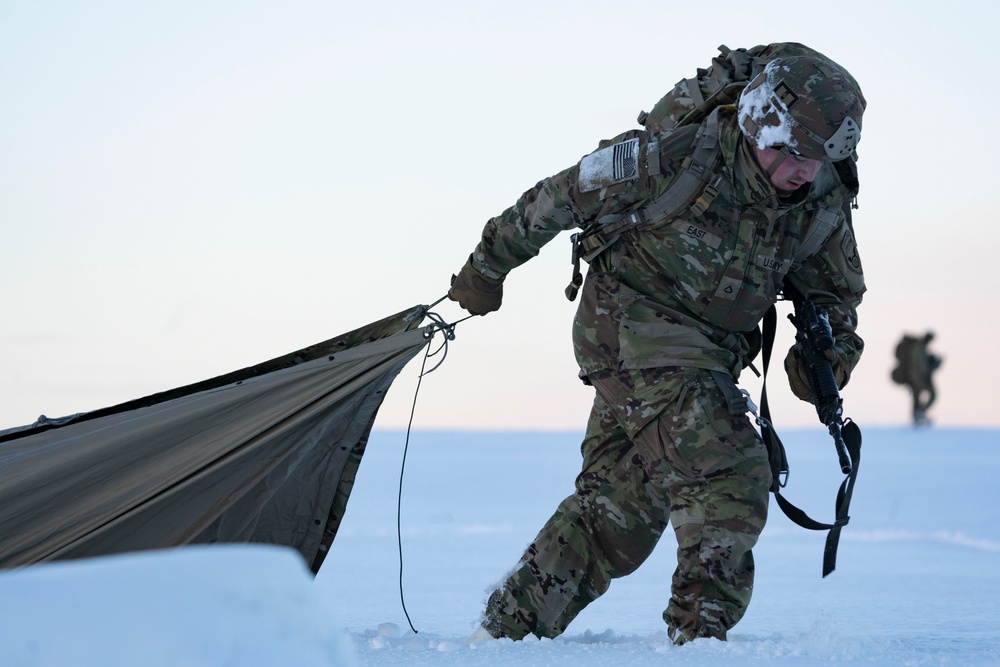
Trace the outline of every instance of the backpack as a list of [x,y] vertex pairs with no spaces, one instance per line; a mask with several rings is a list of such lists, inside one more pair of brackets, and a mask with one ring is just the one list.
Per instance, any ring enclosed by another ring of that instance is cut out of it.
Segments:
[[897,384],[906,385],[912,384],[921,386],[928,382],[931,376],[941,365],[942,361],[940,357],[929,352],[926,339],[919,338],[905,334],[896,347],[894,353],[897,364],[890,374],[891,379]]
[[894,350],[894,355],[897,363],[896,367],[892,370],[890,375],[893,382],[903,385],[909,384],[914,381],[911,372],[914,366],[913,359],[918,352],[917,348],[920,347],[920,341],[916,338],[905,334]]
[[[583,282],[580,259],[589,263],[615,242],[625,230],[648,227],[673,218],[690,207],[707,209],[723,185],[721,177],[709,184],[703,178],[720,154],[717,125],[714,112],[718,107],[736,103],[743,88],[775,58],[797,56],[827,57],[803,44],[788,42],[732,50],[722,44],[709,69],[698,68],[696,77],[681,80],[655,104],[650,112],[640,111],[637,122],[659,138],[679,127],[705,122],[704,130],[700,132],[693,151],[683,170],[665,192],[636,211],[625,215],[604,216],[585,229],[571,236],[573,273],[565,293],[570,302],[574,300]],[[792,262],[794,268],[819,249],[836,227],[840,206],[817,210],[815,218]],[[834,164],[842,181],[857,188],[857,169],[853,157]],[[659,173],[659,139],[652,139],[647,150],[650,173]],[[850,226],[852,203],[843,205]]]
[[777,58],[799,56],[826,58],[823,54],[801,44],[790,42],[772,44],[732,50],[724,45],[718,46],[720,54],[712,59],[712,65],[707,69],[698,68],[696,77],[681,80],[655,104],[650,112],[641,111],[637,121],[651,132],[659,132],[702,121],[714,108],[735,103],[746,84],[764,69],[768,62]]

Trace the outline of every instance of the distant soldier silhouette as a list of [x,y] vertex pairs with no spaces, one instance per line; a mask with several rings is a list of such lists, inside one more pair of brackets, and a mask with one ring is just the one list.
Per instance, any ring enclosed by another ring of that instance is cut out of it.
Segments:
[[908,387],[912,395],[912,417],[914,426],[930,426],[927,412],[936,399],[936,392],[933,380],[933,374],[942,363],[942,358],[929,351],[928,346],[934,337],[934,332],[928,331],[921,338],[905,334],[896,347],[895,354],[898,364],[891,374],[892,381]]

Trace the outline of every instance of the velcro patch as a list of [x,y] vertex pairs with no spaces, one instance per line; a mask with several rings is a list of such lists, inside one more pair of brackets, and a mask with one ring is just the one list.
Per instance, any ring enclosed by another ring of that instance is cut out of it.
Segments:
[[768,270],[776,272],[784,272],[785,266],[784,261],[778,260],[772,256],[766,256],[762,254],[758,254],[757,259],[757,264],[761,267]]
[[723,276],[714,295],[716,298],[735,301],[736,297],[740,292],[743,286],[743,281],[729,276]]
[[722,242],[720,237],[705,230],[700,227],[685,220],[678,220],[671,224],[672,228],[680,232],[689,238],[698,240],[705,243],[713,249],[718,249]]
[[579,186],[581,192],[589,192],[622,182],[638,179],[639,174],[638,163],[639,141],[637,137],[601,149],[583,158],[579,164]]
[[778,98],[784,104],[786,109],[790,108],[798,101],[798,97],[787,85],[784,80],[783,80],[776,85],[773,91]]

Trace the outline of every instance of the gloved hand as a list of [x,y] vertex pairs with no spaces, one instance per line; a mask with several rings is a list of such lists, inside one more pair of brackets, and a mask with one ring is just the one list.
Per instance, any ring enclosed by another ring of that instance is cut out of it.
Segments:
[[[811,402],[811,389],[808,377],[806,362],[798,344],[797,343],[789,349],[784,361],[784,366],[788,379],[789,385],[794,395],[804,401]],[[839,357],[835,349],[831,349],[824,352],[824,356],[831,362],[834,378],[839,388],[846,384],[847,375],[839,361]]]
[[503,289],[502,285],[504,278],[494,279],[486,276],[472,266],[472,255],[457,275],[452,276],[452,284],[447,296],[452,300],[458,302],[460,306],[473,315],[483,315],[497,310],[501,307]]
[[805,360],[801,354],[797,345],[793,345],[789,350],[784,361],[784,366],[788,379],[789,385],[794,395],[800,399],[807,402],[811,400],[811,388],[808,378]]

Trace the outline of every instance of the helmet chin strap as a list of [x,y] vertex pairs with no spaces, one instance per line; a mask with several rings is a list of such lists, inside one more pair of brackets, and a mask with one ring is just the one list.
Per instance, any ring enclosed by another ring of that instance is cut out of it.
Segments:
[[770,179],[783,162],[790,154],[790,152],[786,145],[781,147],[782,148],[777,149],[778,155],[765,172]]

